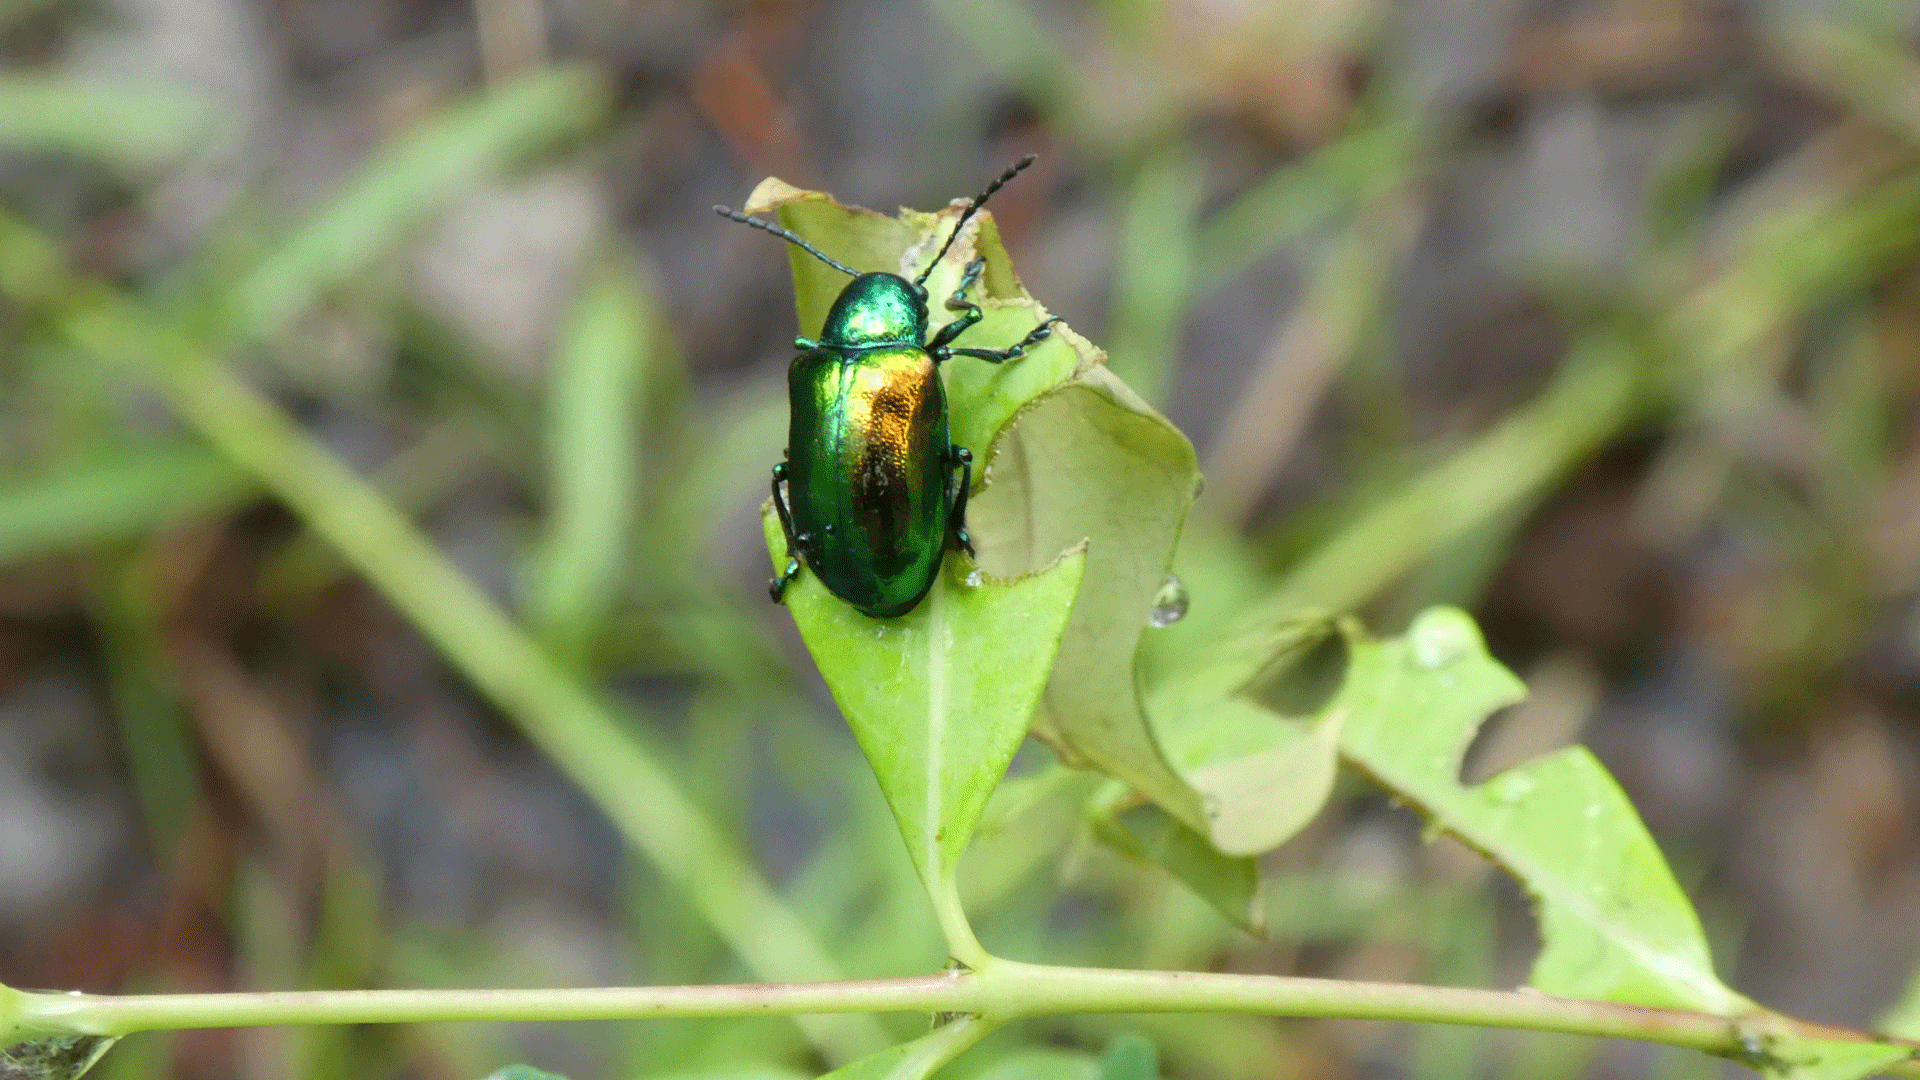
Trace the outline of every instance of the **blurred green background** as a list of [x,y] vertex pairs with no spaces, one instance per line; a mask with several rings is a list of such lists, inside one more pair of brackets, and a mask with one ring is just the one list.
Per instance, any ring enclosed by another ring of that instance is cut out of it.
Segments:
[[[1913,5],[1505,0],[917,0],[0,0],[0,982],[102,991],[707,982],[805,970],[809,935],[844,975],[917,974],[942,962],[939,938],[872,780],[765,582],[757,509],[785,438],[784,368],[796,328],[780,245],[713,216],[769,174],[886,211],[967,196],[1022,152],[1042,159],[992,205],[1026,285],[1194,438],[1209,477],[1179,561],[1194,598],[1187,635],[1273,595],[1361,611],[1383,633],[1433,601],[1468,605],[1535,694],[1481,737],[1471,776],[1584,739],[1621,778],[1700,906],[1730,982],[1784,1012],[1860,1026],[1898,997],[1920,958],[1920,85]],[[1091,788],[1030,747],[967,876],[984,944],[1014,958],[1514,986],[1524,981],[1534,933],[1516,889],[1356,781],[1311,831],[1264,859],[1270,937],[1246,937],[1168,877],[1100,846],[1078,809]],[[99,1067],[110,1078],[475,1078],[514,1058],[589,1077],[801,1077],[921,1018],[803,1029],[786,1020],[190,1033],[130,1039]],[[1721,1070],[1691,1056],[1545,1036],[1229,1018],[1114,1017],[1029,1023],[963,1058],[956,1076],[1139,1074],[1149,1038],[1167,1077],[1695,1077]],[[713,928],[737,892],[675,872],[723,849],[746,853],[797,922],[740,900],[733,946]],[[693,832],[653,787],[582,778],[623,753],[651,759],[718,829]],[[560,725],[566,691],[506,712],[489,702],[548,675],[609,703]],[[448,590],[398,524],[403,514],[466,576]],[[484,620],[486,596],[539,644]],[[253,413],[248,385],[297,422]]]

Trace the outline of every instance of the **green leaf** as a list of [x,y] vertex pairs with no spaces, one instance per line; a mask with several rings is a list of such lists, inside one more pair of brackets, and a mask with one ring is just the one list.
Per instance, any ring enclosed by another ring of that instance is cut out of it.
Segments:
[[[929,595],[914,611],[898,619],[872,620],[830,596],[811,574],[804,574],[786,592],[786,604],[880,781],[922,879],[941,906],[950,895],[949,874],[1031,720],[1082,583],[1085,563],[1084,535],[1074,535],[1008,571],[984,565],[977,579],[968,560],[951,555]],[[934,214],[906,212],[900,220],[839,205],[824,194],[800,191],[772,178],[759,186],[745,205],[748,213],[776,212],[786,227],[853,268],[909,273],[943,243],[960,211],[953,206]],[[1018,361],[994,366],[963,357],[942,366],[954,443],[985,452],[980,477],[986,496],[999,452],[995,435],[1032,398],[1096,361],[1091,349],[1064,328]],[[1018,285],[989,214],[978,215],[928,279],[931,295],[950,294],[975,252],[987,259],[980,303],[986,317],[962,340],[976,346],[1010,345],[1048,316]],[[799,327],[814,334],[846,278],[795,247],[792,251]],[[1020,524],[969,510],[969,526],[977,545],[991,550],[1005,531]],[[776,569],[785,561],[786,543],[769,504],[762,518]]]
[[1257,860],[1225,855],[1207,839],[1154,804],[1136,806],[1120,811],[1116,804],[1127,792],[1119,784],[1089,805],[1086,815],[1095,837],[1126,856],[1161,866],[1210,904],[1231,923],[1254,935],[1264,932],[1266,912]]
[[118,1040],[107,1036],[83,1034],[58,1034],[11,1043],[0,1042],[0,1076],[10,1080],[79,1080]]
[[1186,653],[1176,661],[1157,656],[1155,666],[1167,672],[1148,700],[1155,730],[1173,765],[1204,798],[1211,840],[1224,852],[1234,855],[1255,855],[1288,840],[1315,817],[1332,792],[1344,713],[1333,701],[1303,715],[1287,715],[1254,698],[1249,691],[1254,682],[1305,668],[1333,639],[1333,621],[1311,612],[1241,628],[1240,633],[1207,641],[1188,639]]
[[746,1065],[742,1066],[729,1066],[672,1073],[655,1077],[652,1080],[807,1080],[811,1074],[804,1074],[790,1068],[764,1065]]
[[1547,993],[1735,1015],[1753,1007],[1715,976],[1700,920],[1618,784],[1584,747],[1572,746],[1467,788],[1458,779],[1463,756],[1485,717],[1525,695],[1521,682],[1488,655],[1474,622],[1457,609],[1435,607],[1417,617],[1403,639],[1371,641],[1350,630],[1349,677],[1338,705],[1347,712],[1341,743],[1347,760],[1400,799],[1513,874],[1533,897],[1540,921],[1543,946],[1530,982]]
[[1151,1039],[1139,1034],[1123,1034],[1110,1041],[1101,1055],[1100,1080],[1157,1080],[1159,1073],[1158,1050]]
[[[1008,579],[1047,566],[1064,550],[1087,540],[1088,570],[1035,727],[1073,764],[1097,768],[1141,791],[1190,828],[1235,855],[1258,852],[1286,838],[1316,811],[1332,783],[1335,730],[1305,740],[1309,726],[1270,727],[1257,759],[1239,763],[1207,759],[1199,790],[1169,764],[1135,687],[1135,658],[1200,479],[1193,448],[1183,435],[1106,369],[1102,352],[1062,325],[1050,340],[1016,363],[989,365],[962,359],[943,365],[955,443],[980,451],[982,488],[969,506],[969,521],[983,570]],[[777,213],[784,225],[850,266],[912,274],[949,231],[959,209],[886,217],[769,179],[756,188],[745,209]],[[966,342],[999,345],[1016,340],[1047,314],[1021,287],[989,215],[981,215],[928,280],[932,296],[950,291],[975,252],[986,260],[982,321]],[[796,302],[802,332],[815,333],[846,278],[807,254],[793,248]]]
[[9,1043],[23,1034],[22,1016],[24,1012],[24,993],[0,983],[0,1044]]
[[558,1074],[546,1072],[529,1066],[516,1064],[504,1067],[490,1074],[485,1080],[567,1080]]
[[216,110],[201,97],[156,87],[113,87],[88,85],[66,78],[26,74],[0,76],[0,147],[15,152],[75,155],[123,167],[139,167],[182,156],[209,142],[221,128]]
[[1911,1056],[1909,1048],[1868,1042],[1809,1039],[1795,1036],[1783,1028],[1743,1037],[1744,1051],[1732,1057],[1773,1080],[1858,1080],[1875,1074],[1885,1067]]
[[1277,735],[1272,744],[1261,750],[1200,765],[1186,772],[1186,778],[1206,797],[1213,843],[1227,854],[1252,855],[1274,848],[1299,832],[1317,815],[1332,793],[1344,713],[1338,710],[1303,728],[1243,699],[1229,699],[1213,707],[1214,720],[1252,731],[1268,728]]
[[855,1061],[824,1075],[820,1080],[925,1080],[954,1058],[990,1033],[996,1026],[978,1017],[966,1016],[943,1022],[926,1035],[907,1043],[897,1045]]
[[1199,482],[1196,460],[1187,439],[1102,367],[1091,366],[1025,408],[994,446],[986,469],[993,482],[969,507],[981,564],[999,573],[1018,572],[1077,539],[1089,541],[1087,578],[1045,696],[1045,712],[1040,729],[1070,763],[1092,766],[1127,783],[1202,834],[1209,824],[1200,795],[1168,764],[1140,701],[1132,671],[1155,598],[1164,584],[1174,545]]
[[1916,971],[1901,999],[1892,1006],[1876,1020],[1874,1030],[1884,1034],[1903,1038],[1920,1040],[1920,971]]
[[555,655],[577,666],[612,606],[625,566],[637,494],[641,387],[660,326],[654,304],[630,278],[611,266],[603,266],[593,277],[562,327],[553,362],[547,402],[547,437],[551,484],[546,532],[531,561],[530,620]]
[[1013,1051],[972,1080],[1100,1080],[1100,1065],[1097,1059],[1085,1053],[1059,1049],[1034,1047]]
[[[747,214],[776,213],[781,224],[840,262],[862,272],[881,271],[900,273],[903,253],[920,241],[919,232],[905,221],[862,208],[843,206],[825,192],[804,191],[771,176],[756,186],[742,209]],[[799,335],[817,337],[829,308],[849,279],[792,244],[781,243],[789,258],[794,283]]]
[[144,533],[165,523],[230,507],[256,489],[242,470],[201,443],[183,442],[119,446],[80,460],[62,461],[57,469],[35,476],[0,479],[0,564],[70,547]]
[[0,984],[0,1077],[24,1080],[78,1080],[118,1040],[114,1037],[76,1033],[70,1030],[49,1030],[26,1022],[23,1018],[26,1011],[25,993]]
[[[1044,701],[1041,731],[1071,763],[1092,766],[1127,783],[1231,857],[1257,854],[1283,842],[1314,816],[1331,790],[1338,730],[1335,724],[1288,721],[1237,694],[1295,641],[1290,632],[1246,634],[1225,653],[1215,646],[1142,699],[1137,667],[1153,629],[1148,623],[1200,478],[1190,442],[1103,368],[1090,366],[1021,411],[996,445],[988,464],[995,482],[969,508],[983,565],[1002,572],[1027,565],[1070,537],[1089,537],[1087,578]],[[1217,666],[1227,656],[1241,661],[1236,667]]]
[[[813,574],[804,574],[787,588],[785,601],[824,678],[873,767],[917,868],[930,890],[940,889],[967,843],[988,800],[1024,736],[1079,590],[1085,565],[1084,549],[1075,547],[1042,571],[1008,580],[974,575],[970,559],[951,553],[928,596],[911,613],[894,619],[873,619],[831,595]],[[763,512],[764,530],[776,570],[785,562],[785,539],[770,503]]]
[[446,110],[405,139],[383,150],[239,283],[230,299],[234,328],[243,338],[272,332],[320,293],[359,271],[480,182],[598,122],[606,110],[602,82],[588,70],[577,67],[553,67],[533,72],[491,89],[471,101]]

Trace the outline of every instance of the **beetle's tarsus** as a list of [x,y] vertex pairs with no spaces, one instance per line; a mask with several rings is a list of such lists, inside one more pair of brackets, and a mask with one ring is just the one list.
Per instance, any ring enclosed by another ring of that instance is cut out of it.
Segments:
[[966,299],[965,295],[978,279],[985,267],[985,258],[977,257],[968,264],[956,289],[945,301],[946,310],[961,312],[960,317],[936,331],[927,344],[926,349],[938,362],[951,354],[948,347],[959,335],[979,322],[983,317],[982,308]]
[[777,604],[782,603],[785,589],[790,582],[797,578],[800,572],[801,561],[790,553],[787,564],[782,574],[771,579],[769,583],[769,594],[772,601]]
[[781,603],[786,585],[799,575],[801,563],[795,552],[799,547],[796,541],[790,511],[781,485],[787,479],[788,462],[783,461],[773,465],[771,487],[772,499],[781,524],[787,550],[787,563],[782,573],[769,581],[769,596],[775,604]]
[[1022,340],[1003,350],[995,350],[968,348],[947,348],[943,350],[948,356],[962,355],[984,360],[997,364],[1024,356],[1028,350],[1051,336],[1053,324],[1062,320],[1060,316],[1052,316],[1028,333]]
[[962,477],[959,487],[951,496],[950,520],[956,545],[970,556],[975,556],[970,534],[966,528],[965,516],[971,484],[971,466],[974,458],[968,448],[955,446],[951,448],[949,467],[962,469]]

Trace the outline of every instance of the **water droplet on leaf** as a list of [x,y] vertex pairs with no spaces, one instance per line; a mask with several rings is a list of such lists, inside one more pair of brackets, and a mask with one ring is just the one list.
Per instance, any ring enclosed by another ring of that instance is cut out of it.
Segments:
[[983,578],[982,571],[976,568],[967,575],[965,582],[967,586],[977,588],[982,584]]
[[1409,629],[1408,638],[1414,660],[1421,667],[1431,669],[1444,667],[1473,653],[1480,643],[1478,629],[1465,613],[1449,608],[1435,608],[1420,614]]
[[107,1036],[67,1034],[20,1042],[0,1050],[0,1080],[75,1080],[91,1068],[116,1040]]
[[1149,620],[1150,625],[1157,628],[1163,628],[1177,623],[1187,615],[1190,607],[1190,597],[1180,579],[1175,575],[1169,574],[1155,597]]
[[1492,793],[1496,801],[1505,805],[1513,805],[1523,801],[1532,794],[1536,786],[1531,777],[1521,773],[1507,773],[1495,780]]

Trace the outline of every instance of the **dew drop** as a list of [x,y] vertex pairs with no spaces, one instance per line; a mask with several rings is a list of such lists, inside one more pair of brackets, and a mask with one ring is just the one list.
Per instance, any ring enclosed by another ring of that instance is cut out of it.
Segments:
[[1408,636],[1414,660],[1421,667],[1431,669],[1444,667],[1468,656],[1475,650],[1479,642],[1478,629],[1465,613],[1453,608],[1435,608],[1422,613],[1409,629]]
[[977,588],[983,583],[983,576],[982,571],[976,568],[968,574],[965,580],[965,584],[969,587]]
[[1149,616],[1149,624],[1159,629],[1176,624],[1188,614],[1190,606],[1190,596],[1177,575],[1169,574],[1154,599],[1154,605]]
[[67,1034],[20,1042],[0,1050],[0,1080],[75,1080],[89,1070],[106,1052],[116,1040],[108,1036]]
[[1522,773],[1508,773],[1495,780],[1492,795],[1497,802],[1510,806],[1522,802],[1532,794],[1535,788],[1535,783],[1532,778]]

